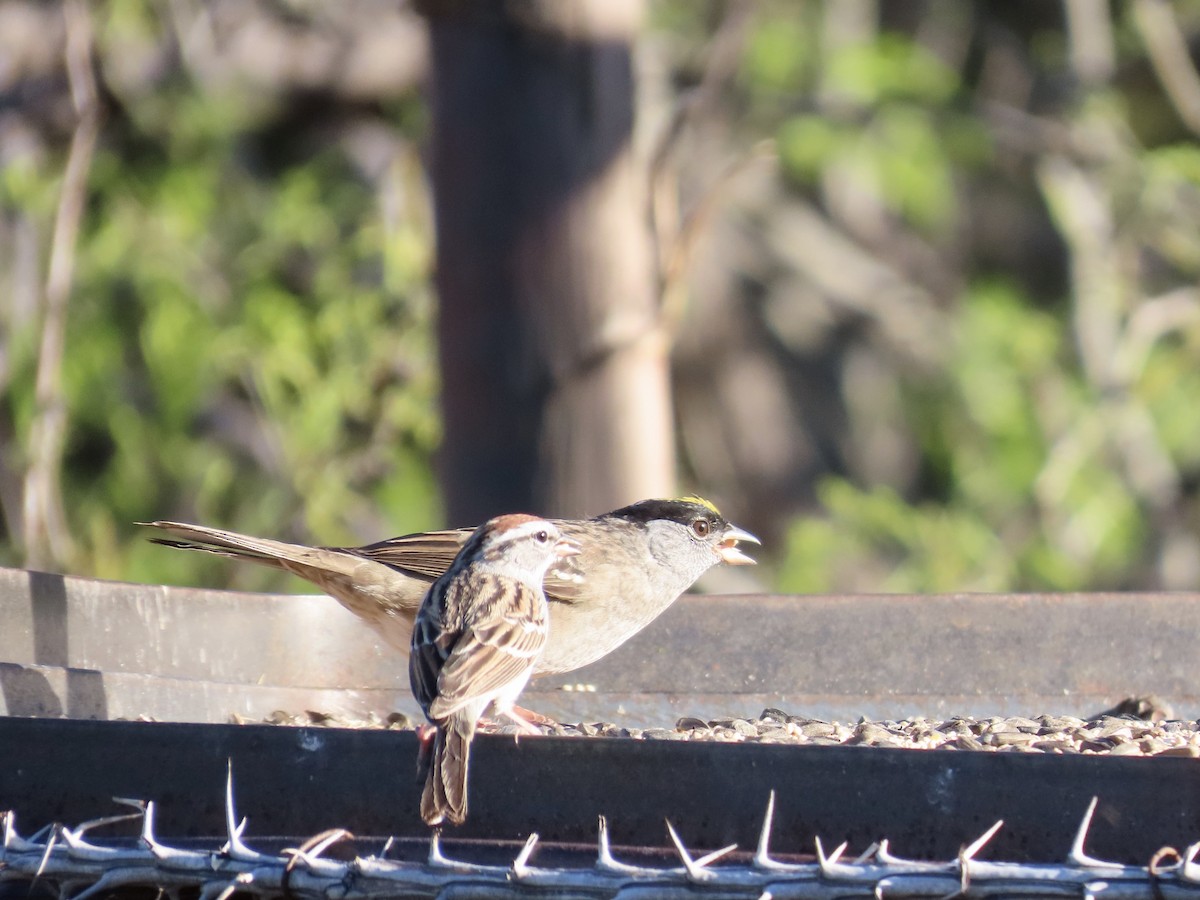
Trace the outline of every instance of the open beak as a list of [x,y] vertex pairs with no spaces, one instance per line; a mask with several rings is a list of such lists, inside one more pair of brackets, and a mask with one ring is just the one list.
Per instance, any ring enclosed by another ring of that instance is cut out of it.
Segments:
[[754,535],[736,526],[730,526],[716,549],[721,561],[729,565],[756,565],[756,560],[744,554],[737,545],[739,541],[761,545],[761,541]]
[[559,558],[564,558],[579,555],[581,551],[581,546],[574,540],[567,538],[560,538],[554,549],[555,556]]

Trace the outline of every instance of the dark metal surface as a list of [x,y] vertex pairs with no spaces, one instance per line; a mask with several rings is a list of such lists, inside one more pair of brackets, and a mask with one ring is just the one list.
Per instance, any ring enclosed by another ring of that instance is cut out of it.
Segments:
[[[567,676],[537,680],[526,690],[524,705],[565,721],[610,721],[629,726],[669,726],[680,716],[754,716],[767,706],[824,719],[898,719],[911,716],[1093,714],[1130,695],[1157,694],[1182,718],[1200,716],[1200,681],[1194,677],[1194,636],[1200,632],[1200,597],[1194,594],[1091,594],[1081,595],[805,596],[687,596],[612,656]],[[148,716],[173,721],[227,721],[232,713],[258,719],[279,708],[298,713],[308,709],[349,716],[416,710],[407,687],[405,662],[353,616],[328,597],[251,594],[105,582],[0,569],[0,713],[104,718]]]
[[[1062,861],[1092,795],[1101,797],[1089,840],[1090,853],[1141,865],[1164,844],[1183,848],[1200,834],[1200,769],[1195,760],[763,745],[483,736],[477,741],[471,767],[471,816],[455,836],[521,840],[535,830],[547,841],[593,843],[599,814],[610,816],[613,844],[665,844],[664,818],[675,822],[688,846],[706,850],[732,843],[754,848],[769,791],[777,791],[773,849],[782,854],[811,852],[817,834],[830,846],[847,839],[854,854],[884,836],[898,855],[946,859],[1000,818],[1006,823],[990,845],[989,858],[1022,861]],[[223,835],[226,762],[232,761],[239,814],[249,817],[249,834],[305,836],[338,826],[362,835],[423,835],[414,775],[416,740],[411,732],[0,718],[0,809],[15,809],[23,834],[51,821],[78,821],[113,813],[112,796],[157,799],[158,832],[164,836]]]

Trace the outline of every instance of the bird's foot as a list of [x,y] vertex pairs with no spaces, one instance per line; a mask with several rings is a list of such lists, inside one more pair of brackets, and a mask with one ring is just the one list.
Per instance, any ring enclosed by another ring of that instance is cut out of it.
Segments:
[[533,735],[542,735],[542,731],[538,724],[553,723],[553,721],[534,713],[541,722],[531,718],[531,712],[515,706],[507,709],[498,710],[520,728],[523,733]]
[[538,726],[552,727],[559,724],[555,719],[518,706],[514,706],[511,711],[521,717],[527,724],[531,723]]
[[495,714],[496,718],[481,717],[478,721],[478,729],[487,731],[503,729],[505,725],[499,718],[505,717],[520,728],[522,733],[539,735],[544,734],[541,728],[552,728],[560,724],[554,719],[516,705],[509,710],[503,710],[493,706],[491,711]]

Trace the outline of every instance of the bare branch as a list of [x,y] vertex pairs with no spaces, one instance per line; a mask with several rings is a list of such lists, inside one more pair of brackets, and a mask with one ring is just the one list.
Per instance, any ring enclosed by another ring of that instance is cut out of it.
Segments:
[[727,188],[742,172],[764,161],[778,162],[774,140],[764,140],[726,164],[685,214],[674,238],[665,247],[659,246],[661,257],[660,295],[661,299],[661,320],[664,331],[672,344],[686,312],[686,277],[689,264],[699,239],[706,232],[727,193]]
[[1134,20],[1140,32],[1155,71],[1167,94],[1185,125],[1195,134],[1200,135],[1200,78],[1191,60],[1186,40],[1175,17],[1170,4],[1164,0],[1136,0],[1133,6]]
[[71,543],[61,499],[60,469],[67,424],[67,409],[62,387],[62,373],[68,302],[75,259],[76,242],[86,196],[87,180],[99,129],[100,115],[92,66],[92,27],[86,3],[81,0],[71,0],[64,5],[67,29],[65,59],[78,120],[72,139],[55,221],[43,307],[42,331],[36,379],[36,410],[30,433],[29,466],[25,477],[23,510],[24,516],[25,565],[36,568],[61,563],[71,555]]
[[1111,78],[1115,71],[1115,49],[1110,11],[1106,0],[1064,0],[1072,68],[1080,82],[1090,85],[1103,84]]
[[1115,224],[1111,208],[1112,200],[1107,188],[1066,157],[1052,155],[1040,160],[1037,169],[1038,184],[1048,208],[1071,253],[1072,290],[1074,298],[1074,328],[1083,369],[1089,383],[1101,391],[1114,387],[1115,376],[1112,369],[1120,337],[1122,317],[1128,305],[1129,286],[1120,268]]
[[681,281],[699,232],[710,220],[715,200],[731,177],[749,162],[762,156],[760,147],[726,166],[690,213],[684,214],[680,209],[677,172],[673,160],[689,127],[714,104],[721,88],[732,80],[741,61],[754,7],[748,0],[736,0],[727,7],[726,14],[709,44],[705,67],[699,85],[679,100],[653,152],[649,168],[652,229],[656,245],[660,292],[668,332],[673,331],[673,322],[680,317],[683,293]]

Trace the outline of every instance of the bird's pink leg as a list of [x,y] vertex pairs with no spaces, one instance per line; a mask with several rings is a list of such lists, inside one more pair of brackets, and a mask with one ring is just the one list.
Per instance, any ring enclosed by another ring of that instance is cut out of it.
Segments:
[[[536,735],[541,735],[542,732],[536,723],[525,716],[531,716],[530,711],[518,707],[512,706],[505,708],[501,708],[497,707],[496,711],[510,719],[527,734]],[[531,715],[540,719],[546,719],[535,713]]]
[[416,733],[419,741],[423,746],[432,740],[436,732],[436,727],[430,723],[426,722],[421,724],[416,729]]
[[[511,712],[506,712],[493,703],[489,710],[498,716],[503,715],[511,719],[520,718],[522,726],[530,724],[538,726],[552,727],[559,724],[557,720],[528,709],[515,705],[511,707]],[[481,717],[478,721],[479,726],[483,728],[493,727],[498,724],[495,720],[487,717]]]
[[416,728],[416,734],[418,739],[417,778],[418,783],[423,783],[429,767],[432,761],[432,752],[437,729],[432,724],[423,723]]
[[554,719],[531,710],[518,706],[513,706],[512,711],[523,718],[527,722],[542,726],[554,726],[559,723]]

